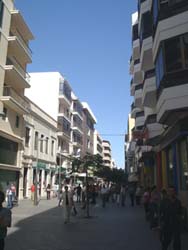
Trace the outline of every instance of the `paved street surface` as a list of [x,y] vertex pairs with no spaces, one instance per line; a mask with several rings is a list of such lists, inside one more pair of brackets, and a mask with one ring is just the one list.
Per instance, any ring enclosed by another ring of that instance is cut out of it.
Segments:
[[[72,217],[72,222],[69,224],[63,224],[63,210],[61,207],[57,207],[57,200],[54,199],[49,201],[41,200],[39,205],[36,207],[31,204],[31,201],[21,201],[18,207],[13,208],[13,223],[12,227],[9,231],[6,241],[6,245],[5,250],[161,250],[157,234],[149,229],[148,223],[145,221],[142,208],[138,207],[131,208],[128,204],[125,208],[117,207],[115,204],[109,205],[104,209],[99,204],[91,209],[91,215],[93,215],[92,219],[85,219],[83,210],[79,210],[79,214],[75,217]],[[183,250],[188,249],[188,233],[183,236]]]

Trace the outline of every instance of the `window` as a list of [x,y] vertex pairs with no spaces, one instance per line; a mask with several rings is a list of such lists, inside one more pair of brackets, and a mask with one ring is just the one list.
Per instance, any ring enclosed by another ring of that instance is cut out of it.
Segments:
[[29,146],[30,136],[30,128],[26,127],[25,132],[25,146],[28,147]]
[[165,56],[166,72],[171,72],[176,71],[182,68],[181,51],[181,46],[179,37],[174,37],[176,38],[172,38],[166,41],[165,42]]
[[144,39],[152,35],[152,17],[150,12],[146,12],[145,14],[144,12],[141,23],[140,40],[142,44],[143,39]]
[[52,139],[51,146],[51,154],[53,157],[54,153],[54,141]]
[[36,150],[38,150],[38,132],[36,130],[35,135],[34,148]]
[[2,27],[3,14],[4,10],[4,5],[2,1],[3,0],[0,0],[0,27]]
[[161,48],[157,57],[155,70],[156,72],[155,71],[156,75],[156,79],[157,89],[160,85],[160,83],[164,75],[164,69],[163,56],[163,52],[162,48]]
[[183,54],[185,63],[185,67],[188,68],[188,34],[185,34],[183,37]]
[[154,27],[156,27],[157,22],[158,18],[158,14],[159,10],[158,0],[153,0],[153,19]]
[[185,139],[183,140],[179,143],[179,147],[180,163],[180,181],[181,189],[184,190],[188,190],[188,155],[187,144],[187,140]]
[[2,119],[6,121],[7,115],[7,108],[4,107],[3,110],[4,115],[3,115]]
[[16,120],[15,124],[16,128],[19,128],[19,117],[20,116],[16,115]]
[[134,41],[138,39],[138,24],[135,24],[132,29],[132,41]]
[[43,152],[43,148],[44,140],[44,135],[41,135],[40,146],[40,152],[44,153]]
[[48,142],[49,138],[47,136],[46,139],[46,144],[45,153],[48,154]]

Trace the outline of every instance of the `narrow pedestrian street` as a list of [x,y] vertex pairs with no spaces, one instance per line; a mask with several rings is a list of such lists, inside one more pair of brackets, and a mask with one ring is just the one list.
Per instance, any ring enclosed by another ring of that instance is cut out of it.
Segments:
[[[61,207],[57,207],[57,200],[54,199],[49,201],[41,200],[39,205],[36,207],[31,204],[31,201],[21,201],[18,207],[13,208],[12,212],[13,216],[13,223],[12,228],[9,229],[5,250],[89,250],[160,250],[160,245],[157,234],[149,229],[148,223],[144,219],[143,209],[140,207],[130,207],[128,203],[124,208],[119,207],[115,204],[108,204],[105,209],[99,204],[91,208],[92,219],[88,219],[84,218],[84,211],[79,209],[77,217],[71,217],[72,223],[64,225],[63,220],[63,210]],[[182,250],[187,250],[188,242],[184,242],[188,235],[184,235],[183,247]]]

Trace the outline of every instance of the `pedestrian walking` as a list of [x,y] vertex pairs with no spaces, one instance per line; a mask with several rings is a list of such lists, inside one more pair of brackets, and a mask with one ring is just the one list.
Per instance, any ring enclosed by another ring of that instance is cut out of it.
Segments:
[[135,202],[135,184],[133,183],[132,182],[129,186],[128,191],[129,189],[129,193],[131,204],[132,208],[133,207]]
[[120,184],[116,184],[116,202],[118,206],[120,203],[120,197],[121,189],[121,185]]
[[170,187],[168,191],[168,197],[166,191],[163,190],[162,195],[163,193],[163,196],[160,205],[160,224],[161,238],[160,236],[162,246],[162,250],[167,250],[172,241],[173,243],[173,250],[181,250],[181,210],[182,208],[180,200],[176,198],[176,192],[174,187]]
[[7,203],[7,208],[12,209],[13,205],[12,198],[12,191],[10,186],[8,186],[6,191]]
[[50,184],[48,184],[46,189],[47,195],[47,200],[50,200],[51,187]]
[[135,198],[136,196],[136,205],[140,205],[141,198],[142,194],[142,190],[140,185],[138,185],[136,189]]
[[152,230],[157,229],[159,225],[159,211],[160,199],[160,195],[156,187],[157,186],[153,186],[151,191],[151,195],[149,209],[149,213],[150,227]]
[[126,194],[126,186],[124,185],[121,186],[120,196],[121,202],[121,206],[125,207],[123,206],[125,206]]
[[104,184],[101,189],[101,194],[102,202],[102,206],[104,209],[106,205],[107,195],[108,189]]
[[34,203],[35,190],[35,185],[33,183],[31,186],[31,199]]
[[63,196],[63,192],[64,191],[60,190],[58,196],[58,201],[59,199],[58,206],[60,207],[62,202]]
[[81,195],[82,189],[80,185],[80,183],[76,189],[77,198],[77,202],[80,203],[81,201]]
[[3,207],[3,203],[5,200],[5,196],[3,192],[1,190],[0,192],[0,250],[4,250],[5,243],[5,239],[7,234],[7,227],[10,227],[11,225],[11,213],[10,209],[6,208]]
[[146,220],[149,220],[149,212],[150,198],[150,188],[146,188],[143,195],[143,203],[144,207],[145,215]]
[[64,223],[66,224],[70,222],[71,209],[72,209],[74,203],[73,202],[73,198],[72,191],[71,193],[68,189],[68,186],[65,186],[65,191],[63,193],[63,203],[64,219]]

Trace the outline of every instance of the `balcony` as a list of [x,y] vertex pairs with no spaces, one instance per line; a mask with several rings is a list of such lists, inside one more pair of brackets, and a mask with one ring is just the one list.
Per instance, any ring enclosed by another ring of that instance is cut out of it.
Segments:
[[65,130],[61,124],[58,124],[58,132],[57,133],[58,137],[64,138],[65,140],[69,142],[70,141],[70,137],[71,135],[70,130]]
[[32,52],[31,50],[21,36],[17,33],[16,35],[12,35],[8,37],[9,46],[8,49],[8,54],[11,55],[15,56],[18,59],[16,60],[21,60],[22,63],[30,63],[32,62],[31,57],[32,59]]
[[131,108],[131,118],[135,118],[137,113],[141,111],[141,109],[137,107],[136,107],[134,103],[132,103]]
[[145,72],[143,88],[142,101],[143,106],[149,107],[151,108],[155,107],[156,103],[156,83],[155,70],[153,69]]
[[[160,20],[157,26],[155,33],[153,44],[153,59],[155,62],[156,57],[158,53],[161,42],[170,38],[183,34],[187,33],[188,21],[188,17],[187,12],[188,14],[187,10],[186,12],[180,13],[177,15],[170,17],[169,18],[164,20]],[[187,0],[186,0],[186,4],[187,2]],[[188,9],[188,4],[187,7]]]
[[25,114],[27,114],[29,111],[29,104],[24,98],[24,97],[17,94],[13,88],[6,86],[3,91],[3,96],[0,97],[0,100],[9,107],[9,108],[22,115]]
[[79,111],[74,110],[72,112],[73,116],[78,116],[82,121],[83,119],[82,115],[78,112]]
[[133,83],[133,78],[130,83],[130,87],[131,91],[130,89],[131,95],[132,96],[134,96],[135,92],[135,88],[136,84]]
[[140,43],[138,33],[138,23],[137,23],[133,25],[132,28],[132,43],[133,55],[132,53],[133,60],[135,60],[139,58],[140,56]]
[[187,115],[188,109],[188,83],[186,84],[169,87],[164,89],[163,90],[160,95],[157,102],[157,121],[162,124],[171,125],[176,121]]
[[140,42],[139,37],[138,39],[134,40],[132,44],[133,54],[133,59],[138,59],[140,56]]
[[[152,5],[152,0],[139,0],[138,4],[139,16],[139,24],[141,23],[142,15],[146,12],[151,11]],[[140,31],[140,26],[139,29]]]
[[28,73],[26,73],[24,69],[21,66],[16,60],[17,59],[12,58],[7,60],[7,64],[4,66],[5,72],[5,82],[7,83],[16,89],[23,89],[28,88],[30,87],[29,82],[30,77]]
[[33,40],[34,38],[32,33],[26,23],[19,10],[11,10],[11,28],[14,27],[15,27],[15,29],[19,30],[19,31],[22,36],[23,37],[27,40]]
[[144,71],[146,71],[154,67],[153,58],[152,50],[153,40],[152,36],[150,35],[149,37],[143,38],[141,50],[140,63],[141,61],[141,69]]
[[142,83],[140,84],[135,86],[135,90],[134,101],[136,107],[142,108],[142,98],[143,88],[143,84]]
[[78,124],[75,122],[74,121],[72,126],[73,127],[71,127],[73,131],[77,131],[78,133],[83,134],[83,133],[82,129],[83,130],[82,126]]
[[143,82],[144,76],[143,71],[141,69],[141,65],[140,60],[135,60],[134,63],[133,78],[133,82],[134,84],[138,84]]
[[142,112],[138,112],[136,113],[135,122],[135,127],[140,127],[144,126],[145,120],[144,111],[140,111]]

